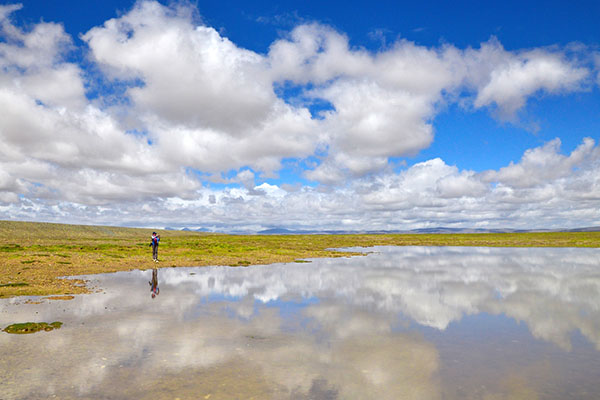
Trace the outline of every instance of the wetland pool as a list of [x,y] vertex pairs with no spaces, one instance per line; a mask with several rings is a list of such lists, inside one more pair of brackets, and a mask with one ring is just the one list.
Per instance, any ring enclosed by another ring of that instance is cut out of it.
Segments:
[[558,248],[389,247],[349,250],[369,252],[366,256],[310,260],[306,263],[276,264],[266,266],[175,268],[122,272],[84,277],[97,292],[66,301],[30,297],[0,300],[0,329],[20,322],[63,322],[61,329],[21,335],[0,332],[0,399],[330,399],[600,399],[600,249]]

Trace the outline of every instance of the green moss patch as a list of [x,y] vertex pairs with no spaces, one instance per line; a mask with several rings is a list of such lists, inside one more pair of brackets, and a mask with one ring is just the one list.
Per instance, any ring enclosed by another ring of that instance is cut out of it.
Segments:
[[30,322],[13,324],[6,327],[3,331],[7,333],[16,334],[26,334],[35,333],[41,331],[51,331],[55,329],[60,329],[63,324],[64,323],[56,321],[57,322],[47,323],[43,322],[39,323]]
[[21,251],[22,249],[22,247],[20,245],[16,244],[6,244],[8,245],[4,245],[0,246],[0,252],[14,252]]
[[0,287],[25,287],[30,285],[28,283],[20,282],[15,282],[17,283],[12,283],[0,284]]

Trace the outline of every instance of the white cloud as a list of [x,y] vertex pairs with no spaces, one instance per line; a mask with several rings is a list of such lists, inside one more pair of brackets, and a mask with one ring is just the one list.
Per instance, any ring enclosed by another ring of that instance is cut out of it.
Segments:
[[207,172],[217,172],[249,166],[267,172],[279,169],[282,157],[303,157],[312,154],[320,132],[306,109],[290,107],[275,95],[265,58],[257,53],[240,48],[210,27],[194,25],[190,12],[178,12],[154,2],[140,2],[128,13],[88,32],[83,37],[90,47],[92,57],[115,79],[140,79],[144,84],[127,89],[126,93],[133,103],[133,112],[154,139],[164,158]]
[[199,187],[198,182],[188,177],[180,165],[165,162],[143,136],[128,134],[118,122],[104,111],[89,103],[84,92],[84,72],[78,65],[63,61],[72,44],[72,40],[59,24],[43,23],[35,25],[31,31],[24,31],[10,23],[6,15],[19,7],[3,8],[2,28],[6,41],[0,44],[0,107],[3,111],[0,121],[0,166],[3,173],[2,201],[18,203],[20,194],[33,201],[47,202],[52,207],[54,201],[90,205],[102,204],[115,201],[136,201],[148,196],[184,196]]
[[0,23],[1,31],[6,41],[0,43],[0,66],[2,70],[0,77],[0,83],[2,87],[10,86],[46,104],[54,106],[83,107],[87,102],[85,97],[81,72],[78,66],[63,61],[63,57],[72,47],[72,39],[64,31],[62,25],[51,23],[38,23],[30,32],[24,32],[10,23],[9,14],[21,8],[20,6],[4,6],[0,13]]
[[[122,181],[123,177],[104,175],[91,175],[93,171],[84,171],[67,176],[71,182],[58,193],[34,186],[26,186],[39,200],[17,203],[1,211],[15,219],[35,219],[36,215],[56,221],[52,204],[75,221],[86,222],[91,218],[98,223],[113,223],[115,216],[124,224],[154,226],[197,226],[220,230],[258,230],[274,226],[304,229],[382,229],[403,229],[438,226],[500,228],[559,228],[598,225],[600,218],[597,203],[600,198],[600,157],[597,146],[591,146],[587,140],[568,156],[560,155],[554,143],[527,152],[545,154],[542,158],[555,161],[551,164],[530,165],[531,155],[524,155],[524,161],[505,168],[519,170],[523,177],[506,174],[503,170],[480,173],[461,170],[438,159],[416,164],[399,173],[388,172],[354,180],[345,187],[325,190],[305,186],[294,191],[285,191],[281,186],[270,184],[253,185],[251,178],[247,183],[249,188],[208,189],[194,186],[194,181],[177,181],[178,174],[149,176],[139,182],[133,179]],[[143,204],[156,212],[147,215],[139,202],[130,202],[131,192],[143,193]],[[46,180],[48,187],[59,185],[61,180],[50,171]],[[4,178],[9,193],[21,183]],[[154,197],[154,193],[160,193],[170,200]],[[66,203],[63,193],[73,193]],[[78,209],[74,204],[90,204]],[[546,169],[555,170],[551,175]],[[100,205],[109,206],[101,210]]]
[[[431,121],[441,106],[460,97],[463,90],[471,94],[466,99],[478,108],[496,106],[500,117],[514,119],[517,111],[523,108],[528,97],[539,92],[555,94],[581,90],[590,70],[568,59],[561,51],[541,49],[519,52],[507,52],[494,37],[476,49],[460,50],[450,44],[436,48],[428,48],[403,40],[396,42],[390,49],[376,53],[350,48],[347,37],[325,26],[313,24],[297,27],[287,37],[272,44],[269,53],[270,64],[276,80],[315,85],[315,89],[300,95],[329,101],[333,109],[321,112],[330,156],[326,163],[316,171],[309,173],[309,177],[329,182],[338,181],[349,175],[343,172],[348,170],[351,176],[361,175],[382,169],[382,162],[377,158],[413,155],[431,144],[434,134]],[[369,166],[363,160],[358,168],[349,161],[366,157],[373,159]]]
[[431,114],[431,100],[427,98],[420,98],[407,92],[386,90],[373,82],[339,81],[316,94],[331,102],[336,110],[325,113],[325,124],[333,136],[332,147],[351,157],[356,156],[376,157],[381,156],[395,156],[415,154],[420,150],[428,147],[433,139],[432,127],[423,121]]
[[479,180],[473,171],[459,171],[457,167],[448,165],[442,160],[437,158],[425,162],[419,163],[398,174],[386,174],[377,179],[373,189],[362,196],[365,204],[370,207],[394,210],[407,210],[419,207],[439,209],[446,206],[449,212],[453,205],[457,206],[468,198],[480,198],[489,193],[490,187]]
[[321,112],[330,157],[318,170],[308,173],[309,177],[326,182],[341,181],[348,171],[351,176],[358,176],[382,169],[387,163],[387,157],[412,155],[429,146],[433,139],[433,131],[430,120],[434,114],[435,104],[442,100],[442,91],[452,89],[460,83],[462,76],[458,70],[460,66],[460,58],[456,49],[449,46],[439,50],[423,48],[409,42],[400,41],[390,50],[375,54],[362,49],[350,49],[347,37],[325,26],[313,24],[296,27],[287,38],[279,40],[272,44],[269,53],[270,65],[276,81],[291,81],[299,85],[311,84],[317,87],[302,94],[308,98],[326,100],[334,109]]
[[528,97],[538,92],[556,93],[580,90],[582,82],[589,75],[589,69],[578,67],[575,63],[567,61],[562,54],[541,50],[535,50],[514,55],[506,53],[502,64],[494,66],[490,73],[488,81],[478,88],[478,93],[473,105],[477,107],[489,106],[493,103],[498,107],[502,116],[511,118],[519,110],[523,108]]
[[501,168],[497,171],[485,171],[482,175],[483,180],[489,182],[497,182],[517,188],[526,188],[551,183],[561,178],[566,178],[575,175],[573,169],[584,167],[593,168],[600,157],[600,152],[593,139],[587,137],[568,157],[559,153],[561,142],[557,137],[543,146],[526,151],[518,164],[511,162],[509,166]]

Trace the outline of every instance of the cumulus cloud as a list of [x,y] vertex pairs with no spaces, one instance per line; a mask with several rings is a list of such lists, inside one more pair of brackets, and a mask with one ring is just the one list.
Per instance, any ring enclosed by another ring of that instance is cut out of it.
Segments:
[[2,201],[16,203],[20,196],[35,201],[46,202],[51,208],[58,202],[69,202],[75,205],[95,205],[117,201],[138,200],[147,196],[184,196],[199,187],[199,183],[182,172],[184,167],[163,161],[144,137],[128,133],[118,121],[88,101],[85,95],[84,72],[78,65],[64,61],[73,43],[60,24],[39,23],[30,31],[25,31],[11,24],[8,15],[19,7],[4,7],[2,25],[5,41],[0,44],[0,106],[3,111],[0,123],[0,138],[3,145],[0,149],[0,164],[3,172]]
[[[192,5],[165,6],[153,1],[139,1],[129,11],[84,33],[88,60],[99,72],[99,78],[68,56],[76,44],[59,23],[41,22],[26,30],[12,23],[11,15],[22,7],[18,4],[0,7],[0,107],[3,111],[0,121],[0,215],[11,218],[111,223],[117,214],[127,224],[206,225],[216,229],[260,229],[266,226],[365,229],[399,229],[433,224],[461,226],[480,222],[488,226],[540,222],[547,226],[598,223],[598,150],[593,139],[586,139],[570,156],[560,154],[560,139],[526,151],[521,160],[492,172],[461,170],[437,157],[400,170],[390,159],[415,155],[432,144],[435,136],[434,120],[441,110],[452,104],[469,105],[463,109],[486,108],[509,120],[525,107],[529,97],[541,94],[560,94],[585,89],[598,68],[582,63],[581,49],[543,48],[507,52],[495,37],[475,48],[460,49],[450,43],[431,48],[400,39],[377,52],[351,46],[348,35],[320,23],[302,23],[275,40],[264,55],[241,47],[211,27],[201,24]],[[288,160],[304,165],[295,172],[296,182],[273,183]],[[86,90],[93,78],[104,85],[90,101]],[[225,185],[220,190],[202,186],[202,182]],[[148,210],[161,210],[149,217]]]
[[[590,141],[586,140],[570,156],[559,155],[557,147],[547,145],[530,152],[549,152],[546,156],[556,162],[547,168],[526,162],[513,164],[527,179],[497,171],[476,172],[461,170],[436,159],[416,164],[397,174],[392,172],[355,180],[345,188],[322,190],[318,187],[303,187],[293,191],[285,191],[279,185],[263,184],[251,188],[199,189],[189,198],[173,197],[166,201],[149,197],[142,203],[117,202],[121,220],[130,224],[160,225],[166,221],[175,226],[199,226],[216,230],[259,230],[271,226],[283,226],[300,229],[391,229],[436,226],[499,228],[509,226],[517,228],[546,227],[573,227],[597,224],[600,220],[597,204],[600,194],[600,159],[597,146],[590,147]],[[94,214],[97,221],[109,223],[114,214],[111,207],[101,212],[93,205],[77,208],[65,203],[54,206],[83,221],[88,213]],[[23,219],[32,219],[36,212],[50,217],[53,212],[48,205],[36,202],[36,208],[6,207],[5,212]],[[168,189],[158,181],[146,188],[149,192]],[[252,175],[249,171],[234,179],[247,179],[244,183],[251,186]],[[84,201],[93,202],[94,190],[92,185]],[[162,211],[157,214],[140,213],[145,209]],[[173,181],[172,194],[176,194],[177,184]],[[19,185],[5,178],[6,185]],[[546,172],[548,168],[556,170],[550,175]],[[585,148],[584,157],[577,154]],[[556,166],[565,168],[561,173]]]
[[[568,59],[562,51],[554,49],[540,49],[518,52],[507,52],[495,37],[475,48],[461,50],[451,45],[429,48],[404,40],[397,41],[390,49],[376,53],[350,47],[348,37],[325,26],[313,24],[296,27],[286,38],[277,41],[270,47],[269,58],[276,79],[295,82],[300,85],[312,84],[316,87],[302,96],[326,100],[333,108],[321,113],[328,142],[330,156],[324,164],[308,174],[310,178],[333,182],[346,175],[355,176],[381,170],[388,157],[413,155],[432,144],[434,133],[431,121],[439,108],[461,97],[461,91],[468,94],[460,103],[472,103],[475,108],[494,106],[502,119],[513,119],[531,95],[541,92],[555,94],[581,90],[589,75],[588,68]],[[350,160],[361,159],[360,166]]]
[[442,99],[442,91],[452,89],[460,83],[462,76],[454,73],[459,67],[460,61],[455,48],[449,47],[438,50],[421,47],[409,42],[399,42],[391,50],[376,54],[360,49],[351,49],[346,36],[318,23],[296,27],[288,37],[272,43],[269,53],[270,64],[276,81],[290,81],[298,85],[312,84],[316,87],[302,95],[310,98],[324,100],[332,106],[331,110],[324,111],[320,114],[327,141],[329,158],[314,171],[309,172],[307,176],[325,182],[338,182],[348,175],[359,176],[383,169],[388,157],[412,155],[429,146],[433,138],[433,130],[430,122],[436,103]]
[[0,25],[5,41],[0,44],[0,66],[2,70],[0,77],[0,83],[3,88],[10,86],[19,91],[25,93],[40,102],[54,106],[83,107],[87,102],[84,93],[83,83],[80,69],[77,65],[63,61],[63,57],[70,49],[73,44],[70,36],[65,33],[61,25],[53,23],[38,23],[30,32],[25,32],[10,23],[9,17],[11,13],[21,8],[20,6],[4,6],[0,13]]
[[487,171],[482,174],[483,181],[495,181],[512,187],[523,188],[546,184],[573,175],[574,169],[583,167],[592,168],[597,164],[600,154],[599,150],[592,138],[586,138],[568,157],[559,153],[561,140],[557,138],[540,147],[527,150],[518,164],[511,162],[509,166],[501,168],[497,171]]
[[265,57],[237,46],[210,27],[195,25],[190,12],[180,8],[174,10],[153,2],[139,2],[130,12],[119,18],[109,20],[101,27],[95,27],[82,37],[90,46],[91,56],[114,79],[132,80],[139,79],[144,84],[128,88],[126,92],[132,103],[133,111],[153,138],[166,159],[176,159],[188,166],[209,172],[217,172],[249,166],[268,172],[279,169],[282,157],[302,157],[310,155],[319,136],[319,130],[306,109],[291,107],[275,95]]
[[545,49],[538,49],[513,53],[505,51],[500,43],[494,39],[483,45],[478,52],[472,50],[468,51],[466,60],[469,72],[474,74],[467,79],[478,88],[474,103],[474,107],[482,107],[496,104],[502,118],[514,118],[516,112],[523,108],[528,98],[532,95],[539,92],[552,94],[557,93],[565,93],[580,90],[590,72],[588,68],[581,66],[575,61],[570,60],[560,51]]

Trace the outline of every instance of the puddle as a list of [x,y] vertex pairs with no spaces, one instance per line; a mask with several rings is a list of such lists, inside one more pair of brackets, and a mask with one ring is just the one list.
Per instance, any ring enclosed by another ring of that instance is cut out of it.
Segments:
[[0,329],[18,322],[62,321],[62,329],[30,335],[11,335],[0,332],[0,398],[5,399],[51,398],[126,399],[456,399],[596,399],[600,397],[600,257],[599,249],[544,249],[425,247],[375,247],[366,257],[314,259],[309,263],[276,264],[271,266],[179,268],[124,272],[87,277],[100,292],[65,301],[53,301],[38,297],[0,300]]

